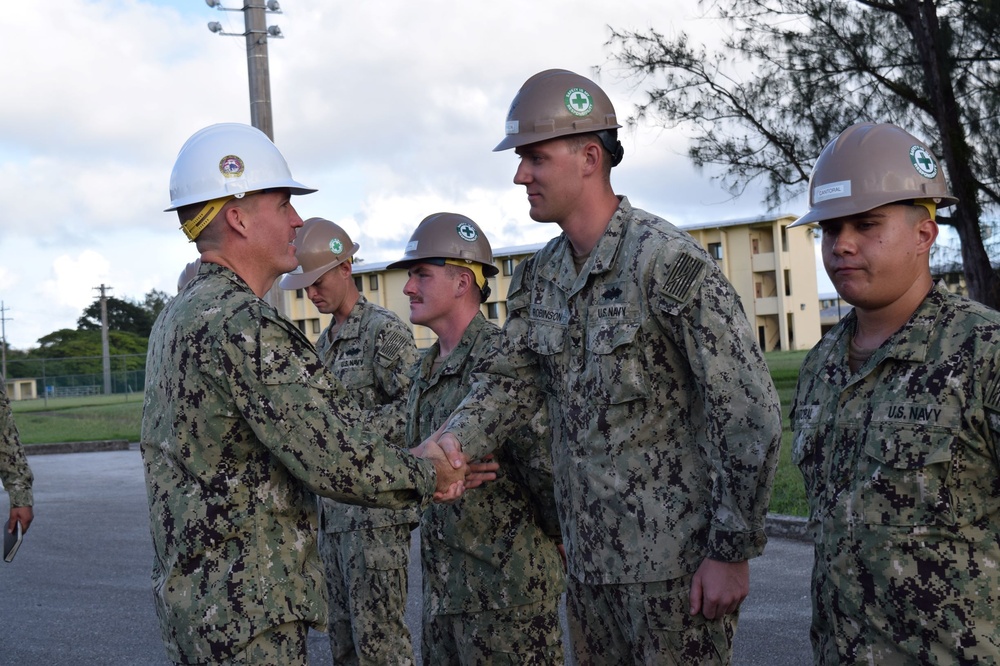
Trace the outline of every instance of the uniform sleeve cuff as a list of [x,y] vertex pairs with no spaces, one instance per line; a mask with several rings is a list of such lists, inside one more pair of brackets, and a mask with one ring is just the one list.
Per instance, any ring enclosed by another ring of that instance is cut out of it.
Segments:
[[762,554],[767,541],[767,537],[763,529],[751,531],[733,531],[712,527],[709,538],[708,558],[723,562],[738,562],[748,560]]

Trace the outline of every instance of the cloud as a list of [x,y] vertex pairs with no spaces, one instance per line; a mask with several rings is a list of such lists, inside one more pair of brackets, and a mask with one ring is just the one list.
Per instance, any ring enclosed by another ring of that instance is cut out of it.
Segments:
[[[596,77],[594,67],[607,64],[609,27],[683,29],[702,35],[712,26],[697,21],[697,0],[677,0],[668,7],[641,0],[564,0],[481,3],[446,0],[335,3],[283,0],[282,14],[268,16],[269,25],[280,25],[285,38],[268,40],[274,135],[296,178],[321,191],[293,200],[303,217],[318,215],[342,223],[362,246],[361,256],[372,262],[397,258],[415,225],[426,215],[445,210],[467,214],[481,224],[496,248],[545,241],[559,228],[529,221],[523,190],[510,182],[517,162],[510,152],[494,154],[509,103],[524,79],[545,68],[562,67]],[[0,110],[0,298],[9,309],[8,343],[23,350],[51,331],[72,326],[104,282],[116,297],[141,299],[151,288],[173,293],[180,270],[196,255],[166,208],[168,176],[180,145],[195,131],[214,122],[250,120],[245,39],[210,34],[206,22],[221,21],[226,32],[243,32],[242,13],[213,11],[202,3],[165,0],[50,0],[5,5],[6,33],[0,43],[0,58],[9,65],[0,76],[5,101]],[[621,133],[627,156],[614,175],[615,190],[628,195],[633,204],[679,223],[750,216],[764,212],[753,190],[736,202],[686,160],[686,138],[678,131],[641,125]],[[624,118],[642,91],[608,67],[598,77]],[[223,4],[238,9],[240,0],[223,0]]]

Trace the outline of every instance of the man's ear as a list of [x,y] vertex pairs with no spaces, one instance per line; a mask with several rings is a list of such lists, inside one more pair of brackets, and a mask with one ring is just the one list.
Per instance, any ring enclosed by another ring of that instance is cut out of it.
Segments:
[[458,271],[458,279],[456,282],[455,291],[456,297],[461,297],[466,295],[469,291],[474,283],[474,278],[471,271],[465,270]]
[[603,150],[597,140],[588,142],[580,149],[583,154],[584,160],[584,173],[589,175],[591,173],[600,170],[601,165],[601,161],[604,157]]
[[241,236],[245,238],[248,234],[247,222],[248,212],[238,204],[231,206],[223,212],[225,223],[234,231]]
[[936,222],[928,216],[917,224],[916,230],[918,235],[918,243],[917,250],[919,254],[929,253],[939,233],[939,228]]

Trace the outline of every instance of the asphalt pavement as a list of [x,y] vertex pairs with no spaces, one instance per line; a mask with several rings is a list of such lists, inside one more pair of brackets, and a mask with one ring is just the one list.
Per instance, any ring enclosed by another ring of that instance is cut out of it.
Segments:
[[[0,663],[21,666],[167,666],[151,594],[150,572],[152,553],[148,512],[140,454],[134,447],[128,450],[29,456],[29,463],[35,475],[35,519],[12,563],[0,562]],[[751,562],[751,592],[742,609],[733,662],[737,666],[796,666],[812,663],[808,637],[811,546],[799,540],[772,537],[764,555]],[[419,638],[419,568],[411,568],[408,618],[415,637]],[[331,664],[325,633],[309,633],[310,666]],[[8,509],[6,492],[0,495],[0,515],[6,517]]]

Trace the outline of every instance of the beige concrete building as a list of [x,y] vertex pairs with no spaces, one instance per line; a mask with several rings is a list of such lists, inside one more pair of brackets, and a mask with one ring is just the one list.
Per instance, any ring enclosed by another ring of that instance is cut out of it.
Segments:
[[36,387],[36,379],[32,378],[20,378],[16,379],[5,380],[5,387],[8,398],[12,401],[16,401],[34,399],[38,397]]
[[[786,229],[796,216],[784,215],[700,224],[684,227],[716,260],[737,291],[764,350],[802,350],[811,348],[820,339],[820,321],[813,236],[810,228]],[[407,276],[404,270],[387,270],[387,262],[375,263],[361,262],[354,266],[355,282],[367,299],[396,312],[404,321],[408,321],[409,304],[402,292]],[[484,316],[502,327],[507,315],[506,298],[510,279],[516,266],[541,248],[541,244],[494,249],[494,262],[501,272],[489,280],[492,294],[482,307]],[[320,314],[302,290],[281,292],[279,309],[314,342],[330,320],[329,315]],[[414,334],[418,347],[425,348],[433,343],[435,336],[428,328],[414,325]]]

